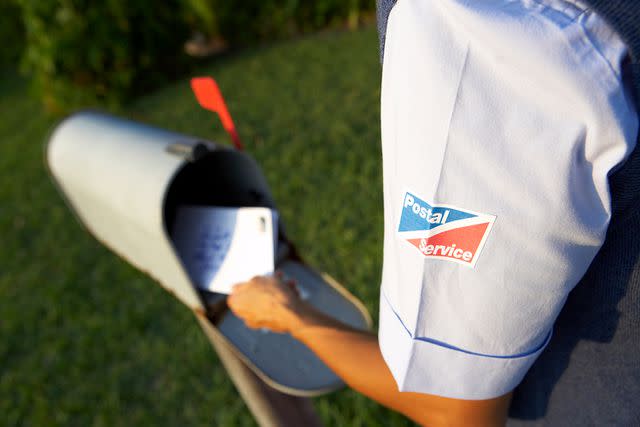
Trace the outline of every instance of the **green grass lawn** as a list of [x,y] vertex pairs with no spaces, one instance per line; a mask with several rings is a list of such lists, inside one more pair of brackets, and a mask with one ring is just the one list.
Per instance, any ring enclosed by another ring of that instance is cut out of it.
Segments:
[[[79,226],[50,181],[43,162],[44,143],[55,122],[42,114],[38,103],[26,95],[28,81],[6,74],[0,81],[0,425],[146,426],[151,425],[251,426],[255,424],[190,312],[151,280],[110,253]],[[214,76],[221,86],[247,149],[262,164],[290,236],[312,265],[331,274],[363,300],[376,320],[382,249],[382,197],[379,137],[379,65],[375,30],[369,29],[353,33],[329,34],[234,53],[213,61],[198,74]],[[186,79],[147,96],[126,107],[124,114],[135,119],[204,138],[228,141],[218,121],[197,106]],[[326,426],[405,426],[411,423],[347,389],[314,400]]]

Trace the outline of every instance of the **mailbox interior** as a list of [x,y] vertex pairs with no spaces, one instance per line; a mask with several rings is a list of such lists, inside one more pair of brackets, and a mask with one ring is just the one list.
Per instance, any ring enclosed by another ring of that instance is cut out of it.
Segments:
[[[266,331],[250,329],[226,307],[226,295],[196,289],[205,304],[208,319],[233,346],[243,360],[270,385],[286,393],[305,396],[322,394],[342,386],[342,382],[310,349],[287,334],[279,334]],[[276,208],[265,179],[259,167],[251,157],[239,151],[218,147],[193,161],[187,162],[175,175],[166,194],[164,206],[164,216],[166,231],[170,237],[178,208],[183,205],[238,207],[261,207]],[[279,218],[278,230],[279,234],[277,253],[282,254],[275,264],[287,275],[297,279],[310,303],[319,309],[355,327],[366,329],[370,328],[370,319],[364,307],[348,293],[335,284],[329,284],[330,279],[323,277],[298,260],[294,250],[281,251],[290,245],[282,231],[282,222]]]
[[177,210],[180,205],[192,205],[230,207],[266,207],[275,209],[275,204],[270,194],[265,180],[256,163],[249,156],[234,150],[223,148],[217,148],[195,160],[187,163],[181,168],[173,179],[165,198],[164,209],[165,226],[170,235],[171,233]]

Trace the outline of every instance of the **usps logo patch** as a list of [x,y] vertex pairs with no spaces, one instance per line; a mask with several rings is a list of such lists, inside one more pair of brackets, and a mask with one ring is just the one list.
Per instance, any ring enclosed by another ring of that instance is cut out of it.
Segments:
[[413,246],[425,257],[441,259],[458,263],[474,268],[487,238],[495,221],[496,216],[472,211],[448,205],[431,205],[410,192],[404,194],[398,230],[398,236]]

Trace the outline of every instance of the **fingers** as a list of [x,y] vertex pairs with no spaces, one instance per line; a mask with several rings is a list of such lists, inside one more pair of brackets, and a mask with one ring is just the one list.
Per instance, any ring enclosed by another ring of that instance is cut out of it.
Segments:
[[254,276],[250,279],[248,281],[236,283],[232,288],[235,292],[236,289],[245,289],[252,285],[262,285],[271,283],[276,282],[282,282],[284,276],[281,271],[276,271],[274,275],[275,281],[273,277],[267,276]]
[[262,327],[262,326],[259,322],[251,321],[244,321],[245,325],[249,328],[252,329],[257,329]]
[[238,310],[237,303],[237,299],[235,296],[235,294],[232,294],[227,297],[227,305],[231,310],[234,314],[238,315],[237,310]]
[[292,315],[291,310],[300,298],[295,279],[289,279],[280,271],[276,271],[273,276],[257,276],[246,282],[242,282],[235,285],[227,299],[227,304],[232,312],[239,318],[244,321],[247,327],[252,329],[261,328],[266,328],[275,332],[287,332]]

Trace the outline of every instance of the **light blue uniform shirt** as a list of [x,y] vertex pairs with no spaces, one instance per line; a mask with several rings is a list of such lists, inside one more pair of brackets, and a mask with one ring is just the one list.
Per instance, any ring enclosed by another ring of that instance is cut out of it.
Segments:
[[388,18],[384,58],[381,107],[385,219],[384,260],[380,308],[380,347],[401,391],[412,391],[463,399],[487,399],[512,391],[551,338],[553,324],[570,291],[581,278],[603,243],[612,211],[607,177],[634,149],[638,126],[635,109],[621,82],[620,63],[627,49],[605,22],[577,2],[554,0],[517,1],[399,0]]

